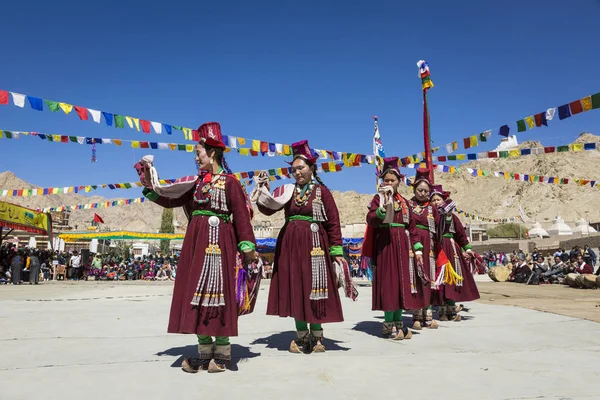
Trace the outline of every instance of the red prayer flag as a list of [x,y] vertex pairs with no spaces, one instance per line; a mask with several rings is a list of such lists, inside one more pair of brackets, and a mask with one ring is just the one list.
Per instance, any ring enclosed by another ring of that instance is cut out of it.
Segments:
[[0,90],[0,104],[6,105],[7,104],[8,104],[9,93],[6,91]]
[[571,110],[571,114],[574,115],[583,112],[583,108],[581,103],[580,100],[577,100],[570,103],[569,104]]
[[498,158],[498,152],[494,152],[496,151],[492,152],[488,152],[488,158]]
[[260,149],[262,153],[265,153],[269,151],[269,146],[267,142],[263,142],[261,141],[260,145]]
[[437,159],[439,162],[445,162],[447,161],[447,157],[445,156],[438,156]]
[[103,219],[98,215],[99,214],[94,213],[94,219],[93,217],[94,222],[99,223],[104,223]]
[[568,184],[569,180],[568,178],[564,178],[563,180],[564,184]]
[[465,150],[466,149],[467,149],[471,147],[470,142],[470,138],[464,138],[463,141]]
[[544,147],[544,152],[547,153],[554,153],[555,151],[555,147],[551,146],[552,147]]
[[140,148],[149,148],[149,142],[140,142]]
[[69,137],[64,135],[61,135],[61,142],[64,143],[68,143],[69,139]]
[[252,156],[258,156],[258,152],[253,150],[250,150],[251,157]]
[[148,135],[150,132],[150,121],[144,120],[140,120],[140,121],[142,128],[143,132],[147,133]]
[[199,135],[198,130],[193,130],[192,133],[192,139],[195,141],[199,142],[200,140],[200,139]]
[[535,123],[536,127],[541,127],[542,125],[542,113],[541,113],[534,115]]
[[544,176],[539,176],[539,182],[542,183],[544,182]]
[[74,106],[75,109],[80,118],[80,120],[88,120],[88,112],[86,108],[78,106]]
[[520,180],[520,174],[516,173],[514,175],[514,179],[516,180]]

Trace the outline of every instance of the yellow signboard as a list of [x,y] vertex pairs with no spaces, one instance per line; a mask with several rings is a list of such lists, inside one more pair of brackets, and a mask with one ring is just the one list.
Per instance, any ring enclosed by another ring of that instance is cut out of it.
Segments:
[[21,230],[34,233],[47,234],[51,227],[49,215],[13,204],[4,202],[0,202],[0,226],[12,229]]

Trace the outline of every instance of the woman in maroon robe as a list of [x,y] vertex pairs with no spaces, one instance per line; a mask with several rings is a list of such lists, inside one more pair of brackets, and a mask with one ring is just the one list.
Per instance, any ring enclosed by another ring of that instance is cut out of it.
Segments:
[[197,334],[199,358],[185,359],[182,367],[185,372],[197,372],[201,369],[219,373],[228,367],[231,357],[229,337],[238,335],[238,310],[236,300],[236,257],[238,252],[243,253],[247,262],[256,259],[254,234],[251,224],[251,217],[246,201],[246,195],[240,183],[231,173],[223,157],[224,146],[219,123],[206,123],[199,127],[200,142],[196,149],[196,160],[201,172],[194,186],[178,198],[166,198],[147,188],[142,191],[145,197],[165,208],[184,207],[191,216],[187,229],[179,261],[171,306],[168,333]]
[[435,250],[436,232],[436,222],[439,217],[436,208],[429,203],[429,195],[431,188],[431,184],[429,181],[429,169],[421,168],[416,171],[415,179],[412,185],[414,194],[410,201],[411,220],[414,220],[415,229],[411,231],[411,240],[413,244],[417,262],[422,267],[424,275],[428,281],[424,288],[424,296],[427,300],[427,306],[423,308],[413,310],[413,329],[420,330],[424,327],[431,329],[438,329],[438,324],[433,318],[431,303],[432,305],[441,305],[442,303],[439,287],[435,285],[436,269],[436,254]]
[[441,237],[440,246],[457,276],[454,284],[445,283],[443,289],[443,297],[444,303],[440,308],[440,320],[445,321],[449,320],[460,321],[461,306],[456,306],[456,301],[473,301],[479,299],[479,293],[473,275],[465,258],[474,256],[464,228],[458,217],[453,213],[454,203],[449,197],[450,192],[445,192],[440,185],[436,185],[432,191],[431,202],[442,212],[438,224],[438,233]]
[[425,283],[419,273],[414,262],[410,236],[409,232],[414,229],[414,222],[410,216],[408,201],[398,193],[398,187],[403,175],[399,172],[398,157],[385,158],[381,176],[383,182],[378,194],[371,201],[366,219],[368,226],[364,246],[373,246],[365,254],[372,254],[371,259],[373,270],[372,301],[372,310],[384,311],[384,319],[382,331],[382,337],[395,340],[410,339],[413,333],[402,324],[402,309],[420,308],[426,305],[427,301],[424,296]]
[[291,167],[296,184],[285,185],[277,189],[272,196],[269,192],[268,181],[260,183],[262,192],[257,202],[259,211],[266,215],[271,215],[282,209],[285,211],[286,222],[277,239],[272,277],[268,301],[267,314],[283,317],[295,317],[297,338],[290,343],[290,353],[324,352],[322,323],[343,322],[342,306],[336,284],[336,276],[332,261],[343,262],[342,237],[338,210],[331,193],[317,175],[315,163],[318,157],[314,156],[306,140],[292,144],[293,156]]

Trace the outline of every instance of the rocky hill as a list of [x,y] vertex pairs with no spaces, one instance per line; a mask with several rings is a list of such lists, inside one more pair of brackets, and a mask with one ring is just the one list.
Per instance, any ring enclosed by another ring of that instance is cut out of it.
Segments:
[[[494,218],[517,216],[521,204],[530,221],[549,221],[558,214],[568,221],[574,221],[580,218],[600,222],[600,188],[580,187],[574,184],[562,185],[520,182],[493,177],[471,177],[464,168],[477,168],[493,171],[534,174],[567,178],[600,179],[597,172],[600,161],[600,151],[582,151],[577,153],[569,152],[527,156],[509,159],[483,159],[464,164],[462,174],[436,173],[436,181],[452,192],[458,207],[478,215]],[[150,202],[102,209],[102,216],[108,228],[148,232],[156,232],[160,225],[161,208]],[[333,192],[343,224],[363,222],[367,205],[373,195],[351,192]],[[104,197],[96,196],[88,197],[77,194],[26,197],[8,197],[0,199],[32,208],[38,208],[106,201]],[[11,172],[2,172],[0,176],[0,189],[23,189],[36,187],[18,178]],[[82,230],[87,228],[95,210],[77,210],[72,213],[71,224]],[[283,223],[283,213],[267,218],[256,211],[255,224],[270,221],[271,225],[278,226]],[[575,141],[579,143],[595,142],[600,143],[600,137],[585,132]],[[175,212],[175,220],[181,224],[181,232],[185,228],[186,220],[182,210],[178,208]],[[539,142],[528,141],[521,144],[520,148],[542,146]],[[140,192],[132,190],[121,192],[129,197],[136,197]],[[403,195],[411,196],[408,188],[402,188]]]

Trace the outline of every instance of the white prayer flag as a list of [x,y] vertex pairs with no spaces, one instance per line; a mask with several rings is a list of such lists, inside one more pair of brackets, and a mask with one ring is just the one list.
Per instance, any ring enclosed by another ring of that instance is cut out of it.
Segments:
[[97,110],[91,109],[88,108],[89,113],[92,115],[93,122],[100,123],[101,116],[101,112]]
[[85,137],[77,137],[77,142],[80,144],[84,144],[85,142]]
[[549,121],[553,119],[556,112],[557,108],[549,108],[546,112],[546,119]]
[[167,150],[169,149],[168,144],[169,143],[158,143],[158,149],[163,150]]
[[23,108],[25,103],[25,95],[13,92],[11,92],[12,98],[13,96],[13,101],[14,105],[19,107]]
[[237,147],[237,137],[230,136],[229,139],[229,147],[233,149],[236,149]]
[[159,122],[152,122],[151,120],[151,125],[156,134],[162,134],[162,124]]

